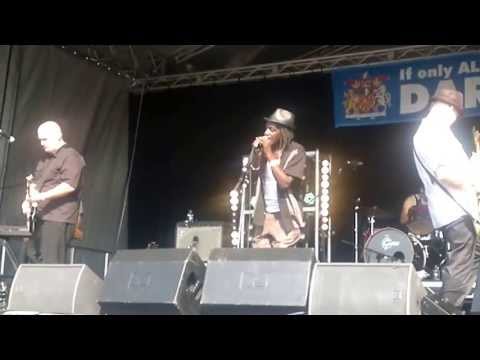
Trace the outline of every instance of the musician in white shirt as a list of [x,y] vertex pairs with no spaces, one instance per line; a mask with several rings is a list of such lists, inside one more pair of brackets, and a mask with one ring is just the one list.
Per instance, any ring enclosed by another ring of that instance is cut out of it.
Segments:
[[[424,185],[431,217],[434,228],[443,231],[444,237],[449,245],[446,262],[442,269],[442,278],[443,282],[442,295],[444,300],[459,308],[462,306],[465,296],[469,294],[476,277],[474,261],[477,238],[472,219],[478,215],[478,206],[475,195],[475,175],[471,163],[462,146],[449,127],[463,114],[463,95],[458,91],[447,89],[441,89],[433,98],[428,113],[423,119],[414,137],[415,162],[418,173]],[[452,196],[448,195],[431,175],[435,177]]]

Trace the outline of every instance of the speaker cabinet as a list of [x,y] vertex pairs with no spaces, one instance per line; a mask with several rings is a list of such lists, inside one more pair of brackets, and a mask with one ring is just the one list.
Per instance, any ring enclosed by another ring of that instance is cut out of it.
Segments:
[[412,264],[371,264],[333,263],[329,264],[317,263],[314,268],[310,290],[308,313],[312,315],[421,315],[422,300],[426,292]]
[[307,302],[310,279],[314,258],[314,249],[214,249],[209,258],[201,304],[202,314],[304,314],[307,310]]
[[61,264],[21,264],[17,270],[11,286],[7,311],[66,314],[81,314],[94,315],[99,314],[98,300],[104,282],[84,264],[65,265]]
[[203,261],[207,261],[211,251],[216,248],[231,248],[232,246],[230,239],[231,227],[229,224],[221,222],[194,222],[191,226],[187,226],[183,223],[179,222],[176,228],[176,248],[188,248],[195,249],[201,257]]
[[104,282],[104,288],[99,302],[102,314],[132,314],[136,315],[157,314],[199,314],[199,305],[205,273],[205,265],[197,253],[189,249],[149,249],[145,250],[126,250],[118,251],[111,261],[107,275]]

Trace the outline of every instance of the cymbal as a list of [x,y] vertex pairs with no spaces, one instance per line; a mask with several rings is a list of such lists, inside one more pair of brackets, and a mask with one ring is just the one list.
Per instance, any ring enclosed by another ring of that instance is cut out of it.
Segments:
[[360,213],[366,216],[373,216],[378,219],[381,220],[395,219],[396,217],[394,214],[376,206],[369,207],[365,206],[361,206],[360,209]]

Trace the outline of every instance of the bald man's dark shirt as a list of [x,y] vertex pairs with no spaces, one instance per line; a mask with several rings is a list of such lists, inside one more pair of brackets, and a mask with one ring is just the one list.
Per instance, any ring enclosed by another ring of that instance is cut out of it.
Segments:
[[74,149],[65,144],[53,154],[46,154],[39,162],[36,169],[33,182],[37,185],[38,192],[45,192],[54,188],[62,183],[66,183],[74,188],[74,192],[70,193],[65,196],[40,202],[38,209],[40,219],[48,221],[70,223],[74,224],[77,222],[81,192],[83,185],[83,175],[86,164],[83,157]]

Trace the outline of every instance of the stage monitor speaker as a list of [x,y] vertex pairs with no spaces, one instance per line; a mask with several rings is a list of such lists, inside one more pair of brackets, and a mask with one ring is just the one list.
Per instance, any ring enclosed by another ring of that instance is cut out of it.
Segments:
[[308,314],[313,315],[420,315],[422,301],[426,292],[412,264],[396,264],[370,263],[366,264],[344,263],[317,263],[314,268],[310,290]]
[[118,251],[111,261],[107,275],[104,282],[104,288],[99,302],[101,306],[101,313],[105,314],[130,315],[139,315],[156,314],[160,315],[177,314],[191,315],[199,314],[199,304],[205,273],[205,265],[197,253],[189,249],[148,249],[146,250],[124,250]]
[[104,282],[84,264],[21,264],[16,273],[11,286],[7,311],[66,314],[74,314],[95,315],[99,314],[98,300]]
[[196,250],[204,262],[207,261],[211,251],[216,248],[231,248],[232,246],[230,237],[231,227],[228,223],[220,222],[195,222],[188,226],[181,222],[178,222],[176,229],[176,248],[191,248]]
[[314,259],[314,249],[216,249],[212,251],[208,263],[201,303],[202,314],[227,314],[237,315],[244,314],[259,315],[304,314],[307,310],[308,291]]

